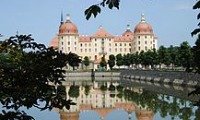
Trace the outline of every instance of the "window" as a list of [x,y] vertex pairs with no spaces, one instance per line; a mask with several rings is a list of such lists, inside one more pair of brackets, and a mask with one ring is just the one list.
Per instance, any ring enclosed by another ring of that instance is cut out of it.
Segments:
[[87,52],[87,49],[85,49],[85,52]]
[[111,43],[109,43],[109,46],[111,46]]
[[74,42],[74,45],[76,45],[76,42]]
[[63,45],[63,42],[60,43]]
[[95,41],[96,43],[96,38]]
[[90,46],[91,46],[90,42],[89,45]]
[[109,48],[109,52],[111,52],[111,48]]
[[97,60],[97,55],[95,55],[95,60]]
[[122,52],[122,48],[120,48],[120,52]]
[[68,42],[68,45],[70,45],[70,42]]
[[76,48],[75,46],[75,50],[76,52]]
[[147,50],[147,46],[145,46],[145,50]]
[[124,43],[124,46],[126,46],[126,43]]
[[79,50],[82,52],[82,49]]
[[145,36],[145,40],[147,37],[148,36]]
[[96,46],[97,46],[96,42],[95,45]]
[[68,47],[68,51],[70,51],[70,47]]
[[95,52],[97,52],[97,49],[95,47]]
[[145,41],[145,44],[147,44],[147,41]]
[[85,47],[87,47],[87,43],[85,43]]
[[117,43],[115,43],[115,46],[117,46]]
[[140,36],[138,36],[138,39],[140,39]]
[[153,40],[153,43],[155,43],[155,40]]
[[80,45],[82,48],[82,43]]
[[126,52],[126,48],[124,48],[125,53]]
[[153,48],[155,48],[155,44],[153,44]]
[[111,39],[108,40],[111,41]]
[[131,46],[131,43],[129,43],[129,46]]
[[117,52],[117,48],[115,48],[115,52]]
[[140,45],[140,41],[138,41],[139,46]]
[[140,47],[138,47],[138,50],[140,50]]
[[91,49],[89,49],[89,52],[91,52]]
[[129,48],[130,53],[131,52],[131,48]]
[[122,43],[120,43],[120,46],[122,46]]

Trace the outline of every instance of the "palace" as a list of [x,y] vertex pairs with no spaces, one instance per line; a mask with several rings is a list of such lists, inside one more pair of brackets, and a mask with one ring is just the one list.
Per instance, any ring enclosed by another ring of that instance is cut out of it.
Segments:
[[82,59],[86,56],[88,56],[91,61],[93,61],[93,62],[97,69],[100,62],[103,55],[104,57],[105,55],[105,59],[108,60],[110,55],[112,54],[116,56],[117,54],[121,53],[122,55],[125,54],[138,52],[150,50],[155,49],[157,49],[157,38],[153,32],[152,26],[148,23],[147,23],[143,14],[141,17],[141,21],[137,24],[133,30],[133,32],[130,28],[130,24],[129,26],[128,24],[126,29],[121,35],[115,36],[106,31],[106,29],[101,26],[98,29],[94,34],[88,36],[86,35],[81,35],[79,34],[77,26],[72,22],[69,15],[67,15],[66,21],[63,21],[63,17],[61,14],[61,20],[59,28],[59,31],[56,37],[51,40],[50,45],[51,46],[65,53],[73,52],[74,53],[78,54]]

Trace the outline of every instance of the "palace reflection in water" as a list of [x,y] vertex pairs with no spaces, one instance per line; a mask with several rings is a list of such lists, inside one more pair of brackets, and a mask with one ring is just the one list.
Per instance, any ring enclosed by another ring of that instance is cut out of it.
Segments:
[[170,119],[180,119],[189,120],[193,118],[199,119],[200,114],[199,109],[195,108],[189,100],[181,98],[166,95],[166,94],[157,93],[147,90],[143,89],[142,86],[123,87],[117,83],[108,83],[110,82],[98,83],[94,82],[88,83],[79,83],[79,84],[71,82],[66,87],[67,92],[66,96],[78,105],[71,106],[70,110],[65,109],[59,110],[60,116],[60,120],[80,120],[80,113],[83,113],[87,111],[92,111],[97,113],[99,117],[99,120],[104,120],[108,114],[112,113],[113,111],[121,109],[127,112],[127,118],[131,120],[131,115],[134,114],[137,120],[153,120],[158,113],[161,118],[165,118],[166,116],[170,116]]
[[[115,90],[114,91],[110,90],[102,90],[100,87],[104,85],[95,85],[93,84],[92,86],[88,86],[90,87],[89,94],[86,93],[86,89],[88,88],[84,87],[89,85],[83,85],[79,87],[79,96],[76,98],[74,98],[69,95],[70,87],[74,85],[68,86],[66,86],[67,96],[67,98],[69,98],[78,105],[71,106],[70,110],[66,110],[66,109],[60,111],[60,119],[63,120],[78,120],[80,112],[88,110],[92,110],[96,112],[102,120],[110,113],[114,110],[118,109],[122,109],[126,111],[129,115],[130,114],[133,112],[135,112],[138,119],[139,120],[152,120],[153,118],[153,111],[141,107],[130,101],[125,99],[124,97],[120,96],[121,94],[119,91]],[[139,89],[135,89],[138,93],[141,92]],[[109,82],[108,84],[104,86],[107,86],[107,89],[109,89]],[[117,86],[118,86],[117,82],[112,85]]]

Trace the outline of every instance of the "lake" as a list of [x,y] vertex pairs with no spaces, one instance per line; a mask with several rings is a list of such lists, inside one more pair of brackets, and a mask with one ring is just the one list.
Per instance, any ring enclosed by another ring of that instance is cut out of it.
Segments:
[[[35,116],[37,120],[43,119],[54,120],[158,120],[162,119],[169,120],[194,120],[192,119],[199,120],[200,118],[200,109],[193,105],[198,98],[193,96],[188,97],[188,93],[195,89],[190,87],[177,86],[162,84],[154,84],[140,83],[137,81],[129,83],[130,82],[121,82],[123,83],[115,82],[90,82],[69,82],[66,88],[66,96],[75,102],[78,105],[71,106],[71,110],[62,109],[64,110],[54,110],[50,112],[46,111]],[[37,117],[42,115],[45,117]]]

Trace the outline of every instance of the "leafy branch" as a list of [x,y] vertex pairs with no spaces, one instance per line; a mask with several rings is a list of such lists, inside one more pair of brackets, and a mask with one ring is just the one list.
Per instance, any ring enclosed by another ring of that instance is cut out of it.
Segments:
[[113,9],[114,6],[115,8],[119,9],[119,4],[120,0],[104,0],[98,4],[95,4],[86,9],[85,12],[86,19],[89,20],[92,14],[95,18],[100,12],[101,14],[101,7],[103,7],[107,6],[109,9]]

